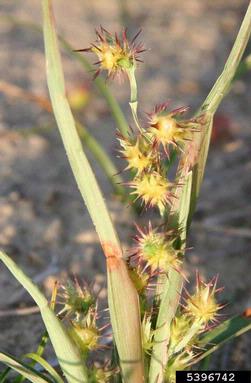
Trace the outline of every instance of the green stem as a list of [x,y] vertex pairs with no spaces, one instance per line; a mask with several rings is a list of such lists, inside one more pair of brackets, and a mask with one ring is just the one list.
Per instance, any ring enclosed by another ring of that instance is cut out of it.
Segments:
[[167,362],[167,348],[169,343],[170,335],[170,328],[171,322],[176,312],[179,302],[179,298],[181,293],[182,287],[182,279],[177,271],[173,270],[169,274],[165,285],[165,289],[162,293],[162,298],[158,316],[154,339],[154,345],[151,359],[149,375],[149,383],[163,383],[164,370]]
[[[165,368],[168,358],[167,350],[170,336],[170,326],[178,306],[183,283],[183,278],[180,273],[173,269],[171,269],[167,277],[164,278],[160,276],[157,285],[160,296],[160,303],[156,329],[154,339],[153,353],[152,355],[150,369],[150,382],[158,383],[162,382]],[[172,216],[172,222],[169,222],[169,228],[173,229],[182,228],[186,228],[189,208],[189,204],[187,204],[187,195],[191,195],[192,175],[190,174],[187,179],[177,201],[178,205],[179,214]],[[180,236],[180,242],[184,252],[186,236],[186,230],[182,229]],[[162,342],[164,338],[166,342]]]
[[137,84],[135,74],[135,68],[133,65],[133,67],[127,70],[130,86],[130,101],[129,103],[134,121],[139,131],[142,132],[142,128],[141,128],[139,123],[137,110],[138,106],[137,86]]

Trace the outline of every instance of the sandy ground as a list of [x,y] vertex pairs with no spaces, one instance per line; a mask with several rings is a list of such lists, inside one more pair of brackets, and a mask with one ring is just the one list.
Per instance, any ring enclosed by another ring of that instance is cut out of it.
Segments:
[[[0,244],[17,263],[44,288],[49,295],[54,280],[69,275],[77,275],[90,281],[96,278],[98,284],[105,285],[104,260],[92,225],[72,177],[58,133],[55,128],[45,132],[42,127],[54,123],[53,118],[37,106],[21,99],[14,99],[0,92]],[[94,27],[101,25],[112,31],[121,29],[121,25],[128,25],[131,32],[135,32],[140,26],[143,30],[142,39],[149,50],[144,56],[144,63],[139,67],[138,75],[142,116],[156,104],[172,98],[174,106],[189,105],[194,111],[203,100],[223,66],[231,47],[248,3],[247,0],[212,1],[190,0],[121,1],[75,0],[70,2],[55,0],[55,14],[59,31],[77,48],[87,47],[94,38]],[[214,142],[210,151],[206,176],[191,233],[187,261],[188,275],[194,267],[210,277],[219,272],[221,285],[225,286],[223,300],[229,302],[229,312],[240,313],[251,304],[250,254],[251,232],[250,204],[251,184],[250,177],[251,165],[250,106],[250,74],[235,82],[231,93],[220,108]],[[6,20],[5,15],[41,24],[40,4],[31,0],[23,0],[22,4],[13,0],[2,0],[0,6],[0,31],[1,35],[0,56],[0,78],[37,94],[47,96],[42,36],[27,28]],[[22,316],[4,315],[4,311],[33,305],[32,301],[20,288],[2,265],[0,279],[0,349],[18,355],[29,351],[39,340],[43,327],[38,315]],[[92,88],[90,77],[72,58],[63,54],[68,89],[73,89],[79,82],[91,88],[89,102],[79,117],[115,160],[115,126],[104,101]],[[89,156],[124,244],[129,244],[132,218],[129,209],[121,205],[111,194],[111,189],[98,164]],[[246,335],[225,348],[224,352],[218,353],[215,365],[220,368],[250,369],[251,336]],[[127,112],[128,92],[127,84],[110,84],[126,113]],[[35,127],[41,134],[36,133],[22,134]]]

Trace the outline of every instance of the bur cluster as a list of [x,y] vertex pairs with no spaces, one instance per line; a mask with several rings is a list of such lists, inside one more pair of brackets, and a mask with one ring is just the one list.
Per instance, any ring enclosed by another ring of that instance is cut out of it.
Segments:
[[[173,269],[184,277],[182,267],[185,249],[181,238],[181,234],[185,227],[170,227],[169,218],[176,191],[182,184],[182,179],[172,179],[170,169],[176,166],[178,160],[189,144],[192,149],[197,134],[203,127],[203,115],[191,119],[183,117],[189,108],[185,106],[172,109],[170,101],[155,106],[152,112],[146,114],[145,121],[141,121],[138,116],[137,84],[135,74],[138,64],[141,60],[138,56],[145,51],[143,43],[137,43],[138,33],[130,42],[124,29],[120,38],[117,33],[113,34],[102,28],[96,31],[97,39],[89,48],[78,50],[94,53],[98,57],[96,76],[106,70],[108,78],[122,75],[128,79],[131,92],[130,105],[132,113],[133,126],[128,127],[128,134],[117,134],[119,156],[127,163],[123,170],[129,172],[130,181],[125,184],[129,187],[130,199],[135,203],[140,202],[143,211],[147,209],[152,209],[160,215],[159,224],[155,225],[150,220],[147,229],[136,224],[137,233],[134,237],[134,243],[128,251],[127,263],[131,279],[135,286],[139,296],[142,325],[142,347],[144,351],[146,361],[152,353],[161,293],[163,276],[168,276]],[[222,306],[217,303],[215,295],[219,290],[216,286],[217,278],[205,283],[198,274],[195,292],[191,295],[187,292],[183,304],[181,299],[176,315],[172,321],[168,345],[168,361],[165,367],[165,378],[168,383],[175,383],[175,371],[183,370],[192,365],[201,351],[198,344],[201,333],[217,322],[218,312]],[[184,164],[186,172],[190,171],[196,159],[195,151],[191,150],[191,158],[186,158]],[[93,347],[99,336],[95,333],[92,341],[88,341],[89,347]],[[74,326],[73,332],[82,331]],[[86,322],[88,328],[93,326]]]

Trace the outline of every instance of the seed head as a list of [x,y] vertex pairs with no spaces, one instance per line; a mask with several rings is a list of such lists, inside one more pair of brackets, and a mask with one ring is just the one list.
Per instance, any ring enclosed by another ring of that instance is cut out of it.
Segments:
[[147,289],[148,291],[150,281],[153,276],[153,274],[148,272],[144,266],[138,262],[136,266],[133,266],[129,264],[128,267],[129,275],[138,293],[139,299],[140,312],[143,316],[148,308],[149,304],[147,297]]
[[126,159],[128,163],[127,169],[133,169],[137,171],[137,175],[141,173],[147,169],[149,170],[154,162],[155,156],[152,150],[152,146],[150,146],[144,138],[140,136],[135,139],[128,139],[121,137],[119,139],[120,144],[122,148],[120,151],[122,157]]
[[135,178],[129,185],[136,190],[130,193],[138,196],[136,198],[141,198],[146,206],[151,206],[159,208],[161,214],[164,212],[166,205],[170,203],[172,195],[171,190],[174,185],[170,182],[163,176],[159,172],[153,171],[155,172],[140,175]]
[[120,39],[116,33],[113,35],[102,27],[100,27],[100,30],[96,30],[97,39],[95,43],[91,44],[91,46],[87,48],[78,50],[76,51],[83,51],[95,53],[98,57],[99,61],[95,64],[99,65],[99,69],[95,72],[95,77],[98,76],[101,71],[104,70],[108,72],[108,77],[113,77],[118,74],[125,72],[135,66],[137,61],[141,61],[138,57],[139,54],[146,50],[143,47],[142,43],[136,43],[136,40],[141,31],[140,30],[130,42],[127,37],[127,33],[126,29],[122,31],[122,36]]
[[177,316],[176,316],[172,322],[171,329],[171,345],[175,347],[181,340],[186,334],[190,329],[191,325],[191,317],[188,316],[184,314],[181,315]]
[[202,322],[202,324],[206,325],[210,322],[215,322],[217,315],[218,311],[223,307],[216,302],[215,293],[223,289],[216,289],[217,278],[212,279],[208,284],[202,281],[198,273],[197,274],[197,278],[196,289],[195,293],[187,298],[186,303],[186,310],[188,314],[192,316],[194,320]]
[[175,348],[180,342],[188,332],[190,330],[192,323],[191,319],[192,318],[187,315],[183,314],[182,315],[176,316],[172,322],[171,329],[170,342],[169,349],[175,349]]
[[142,230],[138,228],[139,234],[136,238],[138,245],[136,249],[137,254],[139,258],[143,261],[150,267],[153,272],[157,270],[161,270],[167,272],[171,268],[178,270],[182,262],[179,256],[179,251],[176,250],[173,245],[174,240],[167,237],[162,233],[157,232],[157,231],[152,229],[149,224],[149,228],[147,232],[143,232]]
[[99,367],[93,366],[92,369],[88,369],[89,374],[88,381],[90,383],[108,383],[110,382],[112,377],[117,373],[118,373],[118,369],[110,369],[103,367]]
[[142,337],[142,347],[145,353],[149,353],[153,346],[153,342],[154,330],[152,330],[151,325],[151,316],[145,314],[142,321],[141,325]]
[[185,142],[191,140],[193,131],[196,131],[195,126],[199,125],[193,120],[182,121],[178,119],[182,115],[188,110],[188,107],[183,107],[167,112],[168,103],[156,106],[154,112],[149,115],[150,123],[149,121],[148,133],[154,143],[162,146],[167,154],[170,146],[181,148]]
[[70,281],[67,282],[66,286],[62,286],[64,292],[60,295],[63,299],[62,304],[64,305],[63,309],[58,314],[66,313],[67,316],[74,315],[78,318],[82,315],[85,316],[92,307],[95,308],[95,299],[88,288],[89,287],[81,287],[76,279],[74,283]]
[[129,268],[129,273],[130,277],[133,282],[136,289],[139,294],[139,295],[144,294],[146,288],[150,278],[150,276],[148,273],[141,269],[140,265],[139,265],[136,267]]
[[100,336],[99,331],[97,327],[95,318],[92,314],[88,314],[84,319],[80,320],[75,320],[71,322],[71,325],[68,331],[70,335],[83,354],[84,354],[97,348],[98,346],[98,341]]

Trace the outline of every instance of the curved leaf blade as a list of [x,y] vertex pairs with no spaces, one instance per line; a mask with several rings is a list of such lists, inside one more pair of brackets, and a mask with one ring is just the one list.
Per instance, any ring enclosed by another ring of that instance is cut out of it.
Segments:
[[87,372],[80,354],[67,332],[64,326],[50,307],[45,297],[34,283],[23,272],[6,254],[0,251],[0,258],[13,275],[22,285],[32,297],[39,307],[43,321],[46,327],[52,344],[63,372],[66,378],[69,383],[87,383],[88,381]]
[[206,334],[200,339],[199,346],[205,350],[199,357],[195,359],[194,363],[196,363],[209,355],[218,349],[222,346],[228,341],[237,337],[245,333],[246,332],[251,330],[251,318],[244,316],[237,316],[225,321],[212,330]]
[[9,355],[6,353],[1,352],[0,355],[0,361],[23,376],[30,381],[34,383],[54,383],[53,380],[46,377],[26,364],[14,357]]
[[[79,189],[94,224],[107,260],[108,284],[108,299],[111,315],[111,320],[125,383],[143,383],[144,379],[144,374],[143,357],[140,326],[141,326],[138,296],[137,292],[131,280],[124,260],[120,242],[105,203],[97,181],[81,145],[72,113],[65,95],[65,86],[61,60],[51,4],[51,0],[43,0],[44,30],[44,35],[47,70],[47,79],[53,110],[68,158]],[[123,291],[124,295],[119,293]]]
[[64,383],[63,379],[60,376],[54,368],[43,358],[37,354],[33,353],[29,353],[25,355],[24,358],[28,358],[37,363],[41,365],[44,369],[46,371],[51,375],[56,383]]

